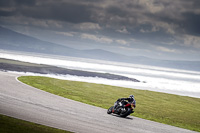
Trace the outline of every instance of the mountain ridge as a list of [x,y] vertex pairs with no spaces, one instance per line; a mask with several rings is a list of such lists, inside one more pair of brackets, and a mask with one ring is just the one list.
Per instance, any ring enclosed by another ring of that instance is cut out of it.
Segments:
[[111,61],[122,62],[138,64],[147,65],[157,66],[162,67],[166,67],[180,69],[191,70],[200,71],[200,61],[177,61],[167,60],[153,59],[148,57],[140,56],[128,56],[107,51],[106,50],[98,49],[80,50],[72,48],[62,45],[49,42],[45,41],[20,33],[11,30],[0,26],[0,49],[9,50],[14,50],[18,51],[31,52],[49,54],[67,56],[86,58],[102,60]]

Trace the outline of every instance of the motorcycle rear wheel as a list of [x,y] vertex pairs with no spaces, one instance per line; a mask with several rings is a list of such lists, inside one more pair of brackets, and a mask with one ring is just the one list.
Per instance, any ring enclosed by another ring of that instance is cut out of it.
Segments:
[[132,112],[130,108],[128,108],[127,107],[126,112],[122,113],[120,113],[121,118],[122,117],[126,117],[132,113],[130,112]]

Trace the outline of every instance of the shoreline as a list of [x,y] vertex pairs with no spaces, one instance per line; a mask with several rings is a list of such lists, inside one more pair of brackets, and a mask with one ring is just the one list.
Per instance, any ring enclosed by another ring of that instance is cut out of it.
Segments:
[[96,77],[108,79],[115,80],[131,81],[134,82],[140,82],[140,81],[134,78],[130,78],[125,76],[118,75],[107,73],[89,72],[88,71],[76,70],[64,68],[54,66],[39,64],[30,63],[13,60],[0,58],[0,70],[5,71],[12,71],[28,73],[27,72],[33,73],[46,74],[63,75],[81,76],[86,77]]

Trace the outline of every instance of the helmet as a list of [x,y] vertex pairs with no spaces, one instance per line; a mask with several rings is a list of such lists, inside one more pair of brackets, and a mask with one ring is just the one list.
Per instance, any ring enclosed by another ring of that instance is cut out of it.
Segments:
[[134,95],[130,95],[129,98],[133,98],[134,100]]

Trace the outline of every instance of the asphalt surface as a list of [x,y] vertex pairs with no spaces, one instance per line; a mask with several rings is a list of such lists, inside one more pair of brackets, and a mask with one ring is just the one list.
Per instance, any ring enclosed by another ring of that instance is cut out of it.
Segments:
[[159,123],[130,116],[128,118],[124,118],[118,117],[114,115],[108,115],[107,110],[68,99],[31,87],[22,83],[17,80],[17,77],[22,75],[12,73],[4,72],[0,71],[0,114],[2,114],[29,121],[53,127],[69,131],[81,133],[108,133],[128,133],[132,132],[139,133],[192,133],[193,131],[188,130]]

